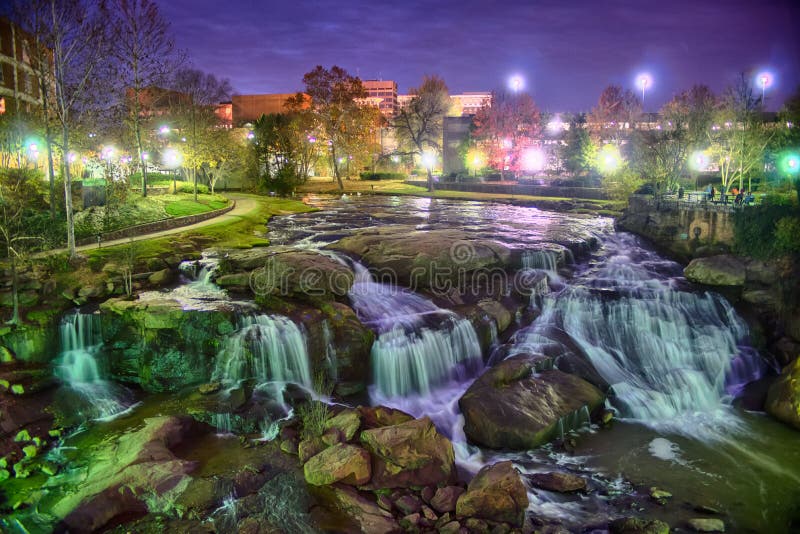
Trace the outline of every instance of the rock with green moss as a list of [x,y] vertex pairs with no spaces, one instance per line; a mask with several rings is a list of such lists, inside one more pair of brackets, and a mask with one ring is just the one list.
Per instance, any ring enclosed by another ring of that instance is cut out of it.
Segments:
[[719,255],[693,259],[684,270],[684,274],[687,279],[693,282],[706,285],[719,286],[742,286],[745,282],[745,265],[742,259],[736,256],[730,255]]
[[353,309],[344,304],[336,302],[319,302],[317,308],[300,305],[289,311],[288,315],[303,325],[307,334],[307,345],[312,371],[325,371],[329,377],[335,377],[334,392],[341,396],[348,396],[365,390],[371,376],[370,363],[370,353],[374,336],[373,332],[360,322]]
[[354,275],[348,267],[332,258],[309,250],[301,250],[289,247],[271,247],[260,249],[221,251],[223,259],[220,263],[218,281],[221,285],[238,290],[247,290],[257,295],[272,295],[284,298],[292,298],[307,302],[328,301],[346,296],[354,280]]
[[581,378],[556,370],[545,370],[534,374],[536,361],[527,355],[510,357],[488,370],[472,384],[458,402],[465,419],[464,431],[472,442],[498,449],[527,450],[546,443],[556,435],[560,420],[587,408],[591,412],[603,403],[605,397],[601,391]]
[[35,445],[28,445],[23,447],[23,452],[26,458],[33,458],[37,456],[38,452],[38,447]]
[[11,363],[15,361],[13,352],[4,346],[0,346],[0,363]]
[[440,484],[448,482],[455,476],[454,449],[449,439],[438,433],[429,417],[418,419],[399,424],[362,431],[360,437],[361,442],[373,457],[373,474],[369,487],[373,489],[390,488],[402,488]]
[[779,378],[773,383],[768,392],[766,402],[766,411],[779,420],[799,430],[800,430],[800,358],[797,359],[785,366]]
[[308,483],[315,486],[328,485],[338,482],[346,484],[359,486],[368,483],[371,473],[370,454],[364,449],[357,446],[342,443],[338,443],[322,451],[309,459],[304,465],[303,469],[305,478]]
[[16,435],[14,439],[15,442],[26,442],[31,441],[31,437],[27,429],[21,429]]
[[715,518],[692,518],[687,521],[690,530],[697,532],[710,533],[720,533],[725,532],[725,525],[722,520]]
[[149,300],[138,300],[110,299],[101,305],[102,329],[104,337],[107,341],[107,352],[112,378],[119,381],[136,383],[148,392],[176,391],[184,386],[205,383],[210,379],[215,363],[215,359],[225,339],[233,330],[235,313],[231,308],[185,309],[181,302],[167,297]]
[[347,409],[326,421],[325,427],[329,429],[336,429],[341,433],[345,441],[349,441],[353,439],[360,427],[361,423],[361,418],[357,410]]
[[495,464],[484,466],[469,483],[467,491],[459,496],[456,506],[456,515],[460,518],[479,518],[499,522],[506,522],[518,527],[523,525],[528,502],[527,491],[522,481],[519,473],[510,461],[503,461]]
[[150,285],[158,287],[166,285],[172,283],[175,278],[175,272],[168,268],[163,268],[165,269],[158,270],[154,272],[148,277],[148,281]]
[[1,482],[10,478],[10,473],[7,469],[3,468],[0,468],[0,482]]
[[22,395],[25,393],[25,389],[23,385],[21,384],[12,384],[10,389],[13,394],[18,395]]
[[630,517],[631,518],[621,518],[613,520],[609,526],[609,529],[612,534],[669,534],[671,528],[664,521]]
[[21,478],[19,479],[28,478],[32,474],[33,470],[33,466],[29,459],[26,458],[14,464],[13,468],[16,478]]

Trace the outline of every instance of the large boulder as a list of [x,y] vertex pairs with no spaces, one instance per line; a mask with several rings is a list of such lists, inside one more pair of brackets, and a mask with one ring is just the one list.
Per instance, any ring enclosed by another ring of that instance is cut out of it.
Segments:
[[332,484],[336,482],[352,485],[362,485],[368,482],[371,474],[370,457],[368,452],[361,447],[338,443],[310,458],[304,466],[304,473],[306,481],[310,484],[316,486]]
[[766,406],[766,411],[776,418],[800,430],[800,358],[797,358],[791,363],[784,367],[780,377],[770,388],[767,395]]
[[191,417],[162,416],[145,420],[145,427],[110,443],[95,455],[87,471],[86,476],[76,487],[53,506],[53,513],[73,532],[93,532],[99,530],[116,517],[143,513],[160,501],[170,501],[179,496],[192,480],[189,474],[195,467],[195,463],[178,458],[171,450],[200,429]]
[[718,255],[693,259],[684,270],[684,276],[690,281],[701,284],[715,286],[743,286],[745,282],[746,270],[746,266],[744,262],[736,256],[730,255]]
[[338,395],[347,396],[365,390],[371,376],[370,353],[375,334],[360,322],[353,309],[343,303],[331,302],[322,305],[320,309],[306,307],[296,310],[292,316],[306,328],[308,351],[311,358],[312,369],[321,369],[334,365],[335,383],[335,391]]
[[369,486],[374,489],[435,485],[449,481],[455,474],[454,451],[451,441],[437,432],[432,422],[428,417],[403,423],[362,431],[361,440],[364,446],[371,454],[373,459],[372,476]]
[[471,441],[487,447],[526,450],[539,446],[555,436],[560,419],[571,415],[585,408],[592,411],[603,403],[604,396],[601,391],[581,378],[555,370],[545,370],[534,374],[536,360],[526,355],[510,357],[488,370],[472,384],[458,402],[465,419],[464,431]]
[[328,247],[358,256],[372,269],[392,277],[399,284],[417,289],[442,289],[444,284],[454,284],[464,280],[463,275],[478,270],[506,269],[512,266],[512,252],[507,246],[492,240],[476,238],[458,229],[416,230],[414,226],[394,225],[371,228],[340,240]]
[[[290,297],[308,301],[329,300],[346,295],[352,285],[354,278],[352,271],[344,264],[329,256],[312,251],[283,247],[271,247],[243,250],[228,250],[219,252],[222,257],[217,275],[222,277],[236,273],[249,273],[249,290],[256,295]],[[240,279],[224,278],[225,283],[242,290]]]
[[466,492],[459,497],[456,506],[456,513],[459,518],[475,517],[500,522],[506,522],[518,527],[523,525],[528,502],[527,492],[518,472],[511,461],[504,461],[492,465],[484,466],[477,474],[469,484]]
[[211,376],[222,339],[233,331],[236,318],[235,312],[232,308],[185,309],[181,301],[166,297],[138,300],[111,299],[100,305],[102,330],[109,362],[111,378],[118,381],[135,383],[148,392],[176,391],[185,386],[207,382]]
[[373,500],[369,499],[350,486],[337,484],[315,489],[314,493],[322,504],[344,515],[358,530],[341,528],[345,525],[336,524],[336,529],[330,531],[349,532],[362,532],[380,534],[395,534],[403,531],[391,513],[379,507]]

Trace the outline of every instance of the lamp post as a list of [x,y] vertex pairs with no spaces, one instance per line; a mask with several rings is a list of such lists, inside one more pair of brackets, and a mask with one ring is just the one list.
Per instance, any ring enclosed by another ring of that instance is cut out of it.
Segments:
[[524,82],[522,77],[519,75],[514,75],[509,79],[509,84],[511,88],[515,94],[519,92],[523,86]]
[[765,93],[767,87],[771,86],[772,82],[772,76],[769,72],[765,71],[757,74],[757,82],[760,87],[762,91],[762,96],[761,103],[763,109],[765,106]]
[[652,81],[651,77],[647,74],[642,74],[637,77],[637,84],[640,88],[642,93],[642,111],[644,111],[645,103],[645,91],[652,85]]

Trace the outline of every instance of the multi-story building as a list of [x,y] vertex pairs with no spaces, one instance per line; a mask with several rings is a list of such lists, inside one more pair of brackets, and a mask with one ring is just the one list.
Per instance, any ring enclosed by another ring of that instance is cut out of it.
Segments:
[[482,108],[492,105],[492,92],[465,92],[463,93],[450,95],[451,101],[451,115],[464,117],[474,115]]
[[[475,115],[479,109],[485,106],[491,106],[492,102],[492,92],[466,92],[464,93],[450,95],[451,105],[448,115],[456,117],[466,117]],[[412,94],[406,94],[397,96],[398,110],[404,108],[416,96]]]
[[399,109],[398,104],[398,91],[396,82],[389,80],[363,80],[362,84],[368,95],[366,100],[368,104],[375,105],[385,117],[390,118],[394,116]]
[[[35,62],[37,59],[34,54],[36,43],[31,35],[6,18],[0,18],[0,113],[23,110],[31,111],[35,108],[42,106],[42,99],[39,78]],[[47,54],[48,59],[52,64],[52,54]],[[52,72],[52,68],[48,68],[46,72]]]
[[[266,94],[244,95],[234,95],[232,98],[231,114],[233,124],[237,127],[247,123],[252,123],[263,115],[267,115],[275,113],[285,113],[289,110],[286,105],[288,99],[294,97],[296,93],[285,93],[283,94]],[[304,108],[310,106],[310,97],[305,96]]]

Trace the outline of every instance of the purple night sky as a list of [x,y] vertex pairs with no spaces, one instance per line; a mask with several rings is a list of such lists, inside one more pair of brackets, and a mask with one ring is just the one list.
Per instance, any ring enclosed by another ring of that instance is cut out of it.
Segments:
[[718,93],[742,71],[752,74],[764,68],[774,73],[775,83],[768,90],[768,109],[777,109],[800,84],[800,4],[791,1],[709,0],[518,1],[357,1],[157,0],[166,18],[171,21],[178,46],[188,50],[195,66],[229,79],[238,94],[292,92],[302,88],[302,75],[318,64],[328,67],[337,64],[364,79],[380,78],[397,80],[401,94],[419,83],[424,73],[442,75],[452,92],[489,90],[504,87],[511,74],[518,73],[525,77],[527,89],[543,109],[553,111],[589,110],[605,86],[612,83],[635,89],[635,74],[645,70],[653,76],[653,87],[646,93],[647,111],[653,111],[676,92],[697,83],[705,83]]

